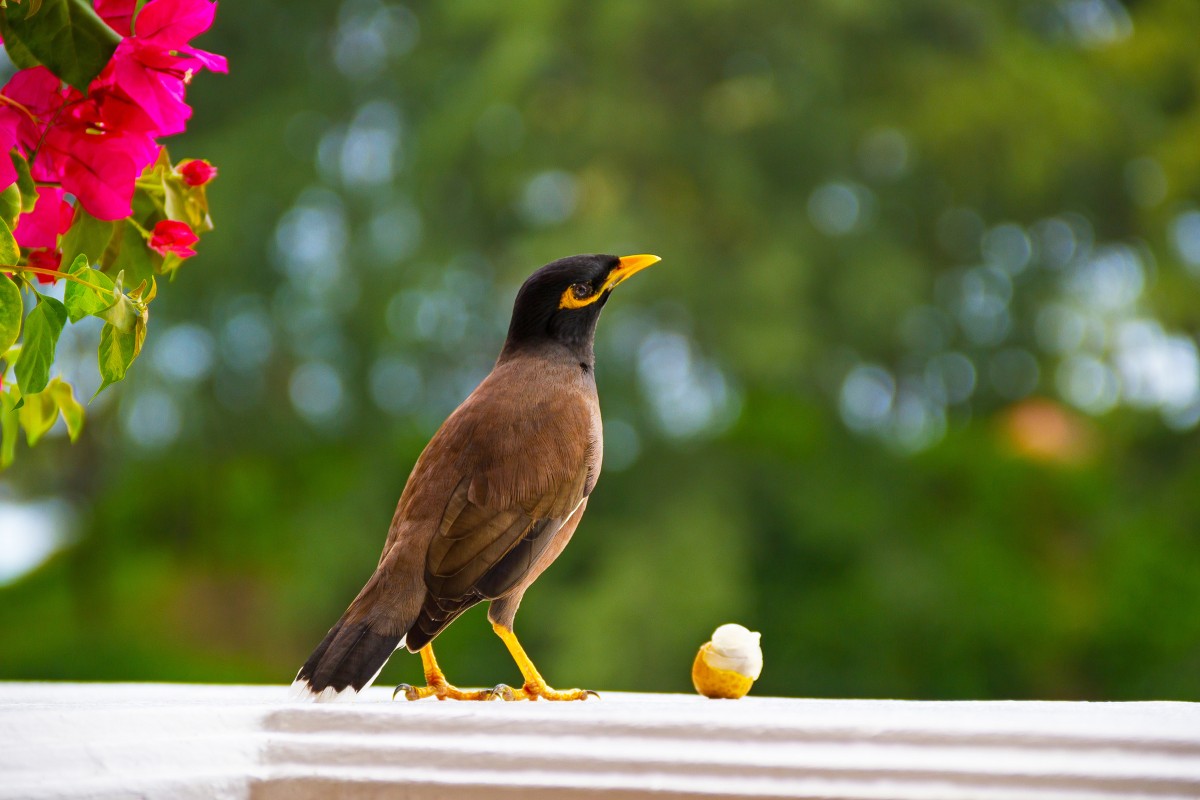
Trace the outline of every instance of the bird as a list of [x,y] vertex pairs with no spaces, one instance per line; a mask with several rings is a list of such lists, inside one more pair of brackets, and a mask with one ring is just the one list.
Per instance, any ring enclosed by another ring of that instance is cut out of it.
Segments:
[[[578,527],[601,471],[603,434],[595,376],[594,337],[599,317],[615,286],[662,259],[654,255],[585,254],[555,260],[535,271],[517,292],[507,336],[492,370],[437,430],[415,463],[399,499],[377,567],[354,600],[301,667],[292,685],[295,697],[323,701],[352,697],[372,684],[392,654],[401,648],[421,655],[425,686],[399,685],[393,695],[413,700],[434,696],[441,700],[585,700],[598,694],[582,689],[557,690],[549,686],[526,654],[514,631],[514,619],[526,590],[561,553]],[[489,602],[488,620],[519,668],[524,683],[518,689],[502,683],[488,689],[461,689],[448,682],[432,651],[435,638],[466,610],[483,601]]]

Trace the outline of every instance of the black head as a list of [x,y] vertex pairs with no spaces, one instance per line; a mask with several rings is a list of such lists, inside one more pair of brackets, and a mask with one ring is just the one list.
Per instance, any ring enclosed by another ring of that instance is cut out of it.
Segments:
[[628,277],[660,260],[657,256],[641,255],[621,257],[599,254],[567,257],[547,264],[527,279],[517,294],[507,339],[501,357],[532,348],[561,345],[574,355],[591,364],[593,339],[598,318],[613,288]]

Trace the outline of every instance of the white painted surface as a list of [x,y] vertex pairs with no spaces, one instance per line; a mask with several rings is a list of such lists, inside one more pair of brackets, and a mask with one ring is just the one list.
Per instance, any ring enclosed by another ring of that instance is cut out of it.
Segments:
[[540,798],[615,797],[794,797],[942,799],[1165,798],[1200,797],[1200,706],[1184,703],[1077,703],[846,701],[767,698],[715,701],[684,695],[606,694],[603,700],[564,704],[528,703],[390,702],[387,688],[370,689],[355,704],[317,705],[289,702],[287,687],[203,686],[153,684],[0,684],[0,798],[124,797],[237,798]]

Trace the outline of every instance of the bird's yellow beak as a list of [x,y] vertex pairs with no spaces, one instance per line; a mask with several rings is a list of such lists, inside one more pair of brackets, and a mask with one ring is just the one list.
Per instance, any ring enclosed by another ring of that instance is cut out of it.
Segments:
[[604,285],[603,289],[611,289],[632,275],[660,261],[660,257],[656,255],[643,254],[620,257],[618,266],[609,273]]
[[588,297],[577,297],[570,288],[563,292],[559,305],[560,309],[576,309],[593,304],[614,287],[632,275],[658,262],[662,259],[655,255],[641,254],[621,257],[617,266],[610,271],[602,286]]

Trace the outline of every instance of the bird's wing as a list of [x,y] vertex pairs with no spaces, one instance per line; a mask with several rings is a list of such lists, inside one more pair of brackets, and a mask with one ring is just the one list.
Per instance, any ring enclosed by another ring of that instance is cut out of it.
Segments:
[[464,443],[454,459],[458,478],[445,503],[436,533],[429,542],[425,562],[426,598],[407,642],[413,650],[433,637],[463,611],[480,600],[499,598],[519,585],[593,486],[597,464],[592,456],[596,443],[588,404],[578,400],[565,402],[560,398],[553,403],[527,405],[522,413],[508,414],[504,425],[499,424],[493,408],[465,409],[462,417],[453,424],[462,432],[453,438]]
[[573,480],[565,481],[530,507],[515,504],[497,508],[476,504],[468,499],[470,485],[465,478],[452,496],[439,533],[430,544],[426,561],[426,586],[435,597],[451,600],[474,594],[487,599],[499,597],[516,585],[532,567],[538,556],[584,498],[586,469],[581,469]]

